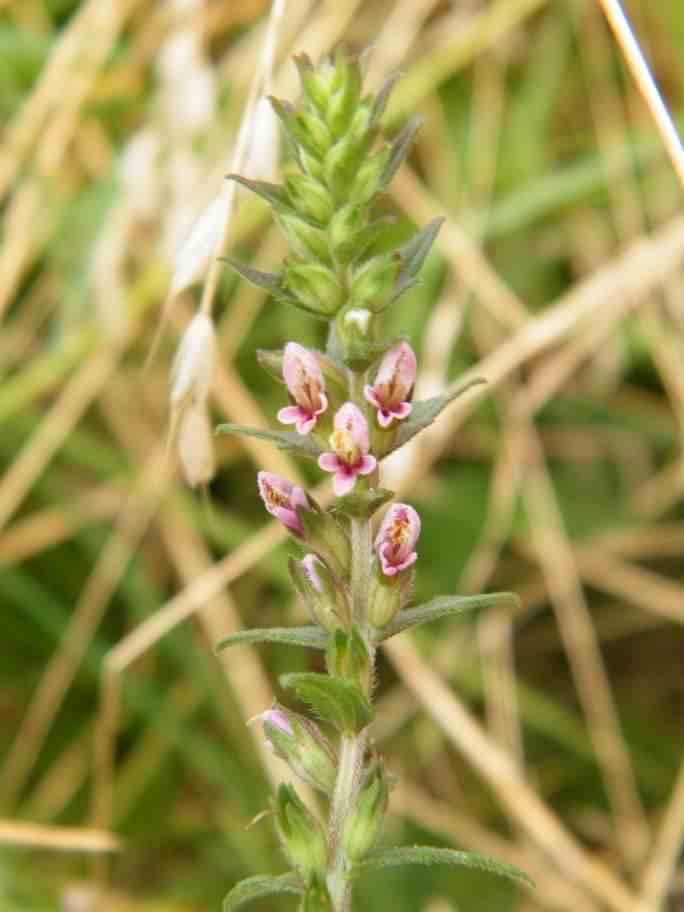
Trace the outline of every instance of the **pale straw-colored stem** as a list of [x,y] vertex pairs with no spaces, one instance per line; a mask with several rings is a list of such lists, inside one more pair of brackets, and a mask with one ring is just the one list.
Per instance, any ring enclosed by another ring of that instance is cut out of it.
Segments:
[[672,163],[684,188],[684,149],[679,135],[627,18],[619,0],[600,0],[602,8],[618,43],[626,62],[655,122]]

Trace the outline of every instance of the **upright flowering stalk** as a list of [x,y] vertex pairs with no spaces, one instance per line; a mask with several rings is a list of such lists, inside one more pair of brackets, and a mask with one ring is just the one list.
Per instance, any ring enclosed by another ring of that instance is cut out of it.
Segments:
[[[418,122],[412,120],[390,143],[382,138],[380,122],[392,80],[374,97],[362,93],[362,61],[339,54],[315,67],[304,54],[296,59],[304,94],[299,105],[272,101],[300,166],[279,185],[231,176],[269,202],[291,249],[279,274],[267,274],[231,261],[237,272],[288,306],[295,306],[328,322],[326,352],[313,351],[289,340],[282,352],[259,352],[260,363],[286,385],[291,403],[278,411],[278,421],[294,429],[269,431],[267,436],[310,459],[333,478],[334,503],[324,511],[303,488],[268,472],[259,472],[258,485],[266,510],[286,528],[300,554],[289,561],[292,580],[312,619],[312,626],[251,631],[226,638],[220,648],[248,639],[324,650],[327,671],[285,674],[280,680],[337,735],[335,745],[309,720],[277,704],[260,716],[268,744],[296,776],[330,799],[325,820],[305,806],[292,784],[281,785],[273,807],[276,828],[292,870],[278,877],[258,876],[236,885],[225,900],[224,912],[239,908],[248,901],[282,893],[299,896],[299,912],[350,912],[355,876],[393,864],[449,862],[479,867],[524,881],[523,873],[480,856],[426,847],[376,849],[391,785],[381,758],[368,750],[368,729],[374,714],[371,691],[377,645],[413,625],[460,612],[466,607],[516,601],[509,593],[473,598],[443,596],[407,610],[418,562],[419,515],[411,505],[397,502],[387,509],[375,536],[371,532],[373,517],[394,495],[379,486],[379,460],[428,426],[456,394],[412,404],[417,360],[408,342],[382,337],[382,312],[413,284],[440,226],[438,219],[399,248],[383,252],[382,223],[372,215],[376,203],[407,153]],[[222,431],[263,434],[241,426],[224,425]]]

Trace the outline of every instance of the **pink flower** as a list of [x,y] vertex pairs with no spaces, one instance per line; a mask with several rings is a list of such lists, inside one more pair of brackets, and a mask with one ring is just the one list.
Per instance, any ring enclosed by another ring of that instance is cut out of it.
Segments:
[[[262,722],[272,726],[287,735],[293,736],[293,731],[287,716],[283,710],[276,708],[272,708],[259,715],[257,718]],[[266,739],[267,746],[272,750],[274,749],[273,745],[268,736],[267,729],[265,729]]]
[[293,533],[300,538],[304,538],[304,528],[298,513],[299,509],[310,510],[310,505],[304,489],[275,474],[261,470],[257,477],[260,494],[269,513],[275,517]]
[[334,474],[334,492],[337,497],[343,496],[353,490],[357,475],[367,475],[374,471],[377,464],[375,457],[369,454],[369,435],[367,421],[358,407],[353,402],[346,402],[336,413],[334,419],[334,431],[329,440],[333,452],[326,452],[320,455],[318,462],[320,469]]
[[291,399],[294,404],[280,409],[277,416],[280,422],[286,424],[295,424],[297,432],[303,435],[308,434],[315,427],[319,415],[326,411],[328,404],[323,376],[316,357],[312,352],[295,342],[289,342],[285,347],[283,361],[283,374]]
[[373,385],[364,386],[364,396],[377,410],[377,421],[382,428],[388,428],[394,420],[404,420],[411,412],[411,404],[409,400],[415,381],[417,368],[415,354],[408,343],[401,342],[385,354],[381,363]]
[[387,511],[375,540],[375,548],[380,561],[383,574],[387,576],[394,576],[411,566],[417,559],[415,545],[420,534],[421,524],[419,515],[411,506],[400,503],[395,503]]

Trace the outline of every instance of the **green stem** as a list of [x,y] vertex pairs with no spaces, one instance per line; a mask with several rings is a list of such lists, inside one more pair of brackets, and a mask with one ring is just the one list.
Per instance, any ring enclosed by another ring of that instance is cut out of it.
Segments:
[[[331,807],[329,831],[331,852],[331,867],[328,877],[328,885],[335,912],[349,912],[351,907],[352,889],[349,877],[350,864],[345,855],[341,837],[347,818],[354,808],[361,781],[366,743],[366,733],[362,732],[355,735],[344,735],[340,742],[338,771]],[[370,577],[371,551],[371,525],[369,519],[351,519],[352,562],[351,573],[351,584],[353,619],[365,633],[367,625],[367,600]]]

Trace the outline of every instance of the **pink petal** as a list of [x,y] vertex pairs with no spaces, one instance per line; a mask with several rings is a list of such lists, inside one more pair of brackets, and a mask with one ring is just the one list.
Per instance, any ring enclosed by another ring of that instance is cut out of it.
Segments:
[[383,429],[387,429],[393,423],[394,419],[394,415],[387,411],[382,408],[378,408],[377,413],[377,419],[379,424]]
[[317,419],[315,415],[307,415],[302,413],[296,424],[296,429],[299,434],[306,435],[314,428],[317,422]]
[[315,355],[309,350],[295,342],[289,342],[285,345],[283,360],[283,376],[288,389],[292,395],[296,397],[296,389],[300,383],[308,378],[317,387],[324,388],[324,382],[321,370]]
[[296,424],[300,419],[302,412],[299,406],[294,405],[281,408],[277,414],[277,420],[284,424]]
[[367,422],[363,414],[358,407],[353,402],[347,402],[337,411],[334,420],[334,426],[336,430],[345,430],[350,433],[354,441],[364,454],[368,452],[369,446],[369,435]]
[[333,485],[334,492],[337,497],[341,497],[351,492],[354,487],[356,479],[356,472],[346,470],[338,470],[334,476]]
[[373,472],[377,465],[377,461],[375,457],[371,455],[365,455],[361,461],[360,465],[354,468],[359,475],[367,475]]
[[391,409],[393,416],[399,420],[402,420],[409,416],[412,410],[412,404],[406,401],[400,403],[396,406]]
[[329,452],[325,452],[320,455],[318,459],[318,465],[323,471],[330,472],[337,472],[340,467],[340,462],[336,454]]
[[383,407],[374,387],[370,385],[366,384],[364,387],[364,398],[372,405],[379,410]]

